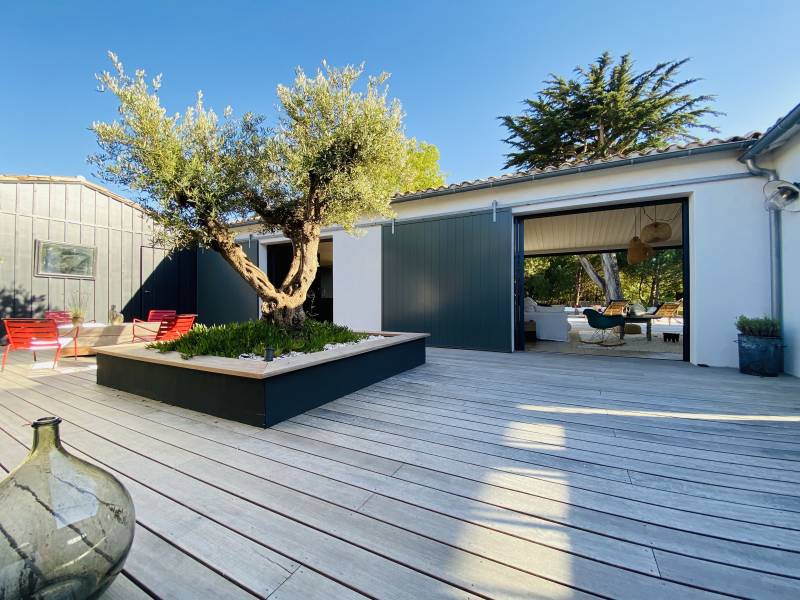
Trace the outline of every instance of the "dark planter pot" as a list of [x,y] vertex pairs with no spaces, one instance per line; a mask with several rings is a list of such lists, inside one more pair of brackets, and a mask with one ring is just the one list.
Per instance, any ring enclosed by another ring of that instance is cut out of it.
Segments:
[[776,376],[783,371],[783,340],[779,337],[761,337],[738,334],[739,360],[739,370],[743,373],[753,375],[772,377]]
[[425,334],[408,334],[386,333],[387,339],[372,345],[325,353],[310,354],[291,366],[274,360],[242,365],[242,361],[230,358],[199,356],[187,361],[172,352],[164,355],[132,345],[109,346],[97,349],[97,382],[102,385],[226,419],[261,427],[269,427],[358,390],[425,363]]

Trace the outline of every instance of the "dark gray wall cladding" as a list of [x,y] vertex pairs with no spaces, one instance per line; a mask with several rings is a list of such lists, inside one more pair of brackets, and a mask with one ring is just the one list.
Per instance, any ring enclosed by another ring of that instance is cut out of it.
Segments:
[[384,225],[382,233],[382,309],[384,330],[430,333],[429,345],[500,351],[510,351],[512,347],[512,218],[510,210],[498,210],[495,222],[490,211],[396,223],[393,235],[391,225]]
[[165,249],[154,247],[141,247],[141,287],[133,296],[131,305],[140,306],[142,315],[146,315],[152,309],[174,309],[181,313],[197,313],[196,285],[197,279],[197,259],[195,250],[185,250],[169,255]]
[[[140,316],[142,279],[162,271],[161,265],[167,260],[163,251],[155,252],[147,273],[142,273],[142,255],[151,244],[151,225],[141,210],[79,182],[27,182],[1,181],[0,186],[0,311],[4,317],[42,316],[44,310],[66,310],[78,294],[85,300],[88,320],[106,321],[112,303],[129,318]],[[58,277],[39,277],[34,275],[34,248],[36,240],[59,241],[97,247],[97,267],[95,279],[79,279]],[[189,312],[194,310],[194,299],[187,299],[183,306],[161,306]],[[179,285],[178,279],[171,284]]]
[[[258,318],[259,301],[256,293],[232,267],[214,250],[200,249],[197,254],[197,302],[199,322],[206,324],[216,324],[252,320]],[[253,263],[258,264],[258,241],[242,243],[243,249]]]

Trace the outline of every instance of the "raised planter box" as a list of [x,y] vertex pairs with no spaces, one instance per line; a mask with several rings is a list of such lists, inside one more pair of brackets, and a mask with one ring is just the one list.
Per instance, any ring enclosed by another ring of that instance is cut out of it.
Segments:
[[269,363],[201,355],[184,361],[177,352],[161,353],[146,349],[144,344],[128,344],[97,348],[97,380],[98,384],[223,418],[261,427],[268,427],[387,378],[425,363],[425,334],[409,333],[381,333],[385,338],[327,351],[273,361]]

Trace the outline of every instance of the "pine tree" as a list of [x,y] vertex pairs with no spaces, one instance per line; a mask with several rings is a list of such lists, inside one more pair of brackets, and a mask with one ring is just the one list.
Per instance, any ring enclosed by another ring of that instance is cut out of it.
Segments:
[[606,52],[587,67],[575,67],[576,78],[567,79],[551,74],[544,89],[533,99],[524,100],[525,108],[520,115],[498,117],[511,134],[505,139],[515,150],[506,155],[506,167],[522,170],[552,166],[571,161],[603,159],[619,154],[664,147],[671,143],[699,139],[689,131],[697,128],[716,133],[716,128],[701,122],[704,117],[721,115],[707,104],[716,98],[709,95],[693,96],[686,91],[698,78],[675,81],[679,70],[689,59],[661,63],[640,73],[634,73],[634,62],[627,53],[615,64],[611,54]]
[[[716,128],[702,122],[703,117],[722,115],[708,104],[716,99],[710,95],[693,96],[687,90],[698,78],[678,80],[678,72],[690,59],[663,62],[639,73],[634,72],[634,63],[629,54],[625,54],[616,63],[609,52],[604,52],[595,62],[585,67],[578,66],[575,70],[576,77],[568,79],[552,74],[535,98],[524,100],[525,108],[520,115],[498,117],[510,133],[504,140],[514,149],[506,157],[505,168],[525,170],[549,167],[577,161],[607,159],[616,155],[667,147],[670,143],[698,140],[691,130],[718,132]],[[605,280],[601,287],[609,300],[620,299],[613,296],[621,289],[615,255],[602,255],[602,262]],[[597,283],[600,277],[587,261],[582,263],[593,282]]]

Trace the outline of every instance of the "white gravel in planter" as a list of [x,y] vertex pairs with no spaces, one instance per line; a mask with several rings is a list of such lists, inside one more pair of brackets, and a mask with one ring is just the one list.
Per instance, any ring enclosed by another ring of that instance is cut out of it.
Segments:
[[[386,336],[376,335],[371,335],[358,341],[343,343],[331,343],[324,346],[323,351],[333,350],[355,345],[362,343],[384,339]],[[272,360],[278,361],[283,359],[302,356],[310,353],[293,351],[276,357]],[[265,357],[250,353],[242,353],[238,358],[242,360],[254,360],[263,361]]]

